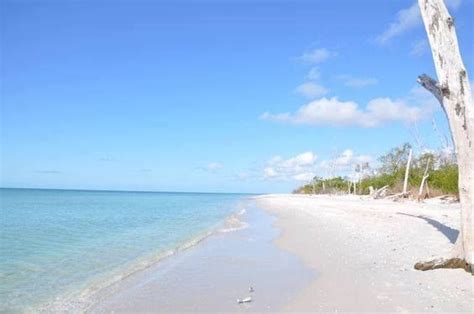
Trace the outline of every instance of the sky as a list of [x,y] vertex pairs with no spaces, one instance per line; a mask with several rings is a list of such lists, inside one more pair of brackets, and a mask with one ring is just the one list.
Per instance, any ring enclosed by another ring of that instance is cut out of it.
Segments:
[[[419,150],[444,148],[444,137],[449,135],[446,119],[434,98],[417,85],[416,77],[424,72],[436,78],[431,54],[416,1],[351,1],[347,0],[315,1],[282,0],[170,1],[18,1],[1,0],[0,5],[1,31],[1,166],[0,187],[168,191],[230,192],[290,192],[314,176],[351,175],[356,163],[367,162],[376,168],[378,156],[407,141]],[[454,18],[461,50],[469,74],[474,68],[473,32],[474,26],[474,0],[451,0],[446,2]]]

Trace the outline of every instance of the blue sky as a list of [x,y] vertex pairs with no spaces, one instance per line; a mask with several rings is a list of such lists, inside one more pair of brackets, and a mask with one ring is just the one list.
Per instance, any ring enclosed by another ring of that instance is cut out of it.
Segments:
[[[435,77],[432,59],[415,1],[68,1],[5,1],[1,1],[1,187],[18,187],[239,192],[289,192],[312,175],[330,176],[327,165],[334,161],[341,167],[336,171],[348,173],[357,161],[371,161],[374,167],[376,156],[405,141],[420,142],[419,149],[436,149],[442,145],[432,126],[433,117],[442,133],[447,133],[445,119],[434,100],[416,85],[416,75],[427,73]],[[469,73],[473,68],[473,1],[449,0],[448,5],[455,20],[464,61]]]

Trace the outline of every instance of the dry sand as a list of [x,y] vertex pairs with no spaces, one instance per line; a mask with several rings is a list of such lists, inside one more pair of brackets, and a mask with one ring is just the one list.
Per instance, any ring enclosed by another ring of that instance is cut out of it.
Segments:
[[433,202],[418,203],[409,201],[399,202],[384,200],[373,200],[354,196],[263,195],[255,198],[258,206],[269,211],[277,216],[276,224],[282,231],[276,243],[281,247],[301,257],[305,264],[316,271],[317,275],[313,282],[284,307],[282,311],[302,312],[474,312],[474,277],[463,270],[438,270],[423,272],[414,270],[413,266],[415,262],[448,253],[457,236],[459,221],[459,204],[444,204]]

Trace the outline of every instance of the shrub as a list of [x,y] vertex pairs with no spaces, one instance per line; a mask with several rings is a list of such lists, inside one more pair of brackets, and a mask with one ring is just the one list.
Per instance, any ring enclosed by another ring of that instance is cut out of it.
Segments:
[[[417,193],[425,172],[427,165],[429,176],[427,180],[431,195],[447,194],[458,195],[458,167],[453,161],[449,162],[442,158],[441,152],[437,154],[429,152],[420,155],[412,160],[408,181],[412,193]],[[379,158],[381,165],[377,174],[366,177],[357,186],[358,194],[368,194],[370,185],[375,189],[388,185],[391,193],[397,193],[402,192],[406,164],[411,147],[408,143],[391,150],[386,154]],[[323,179],[319,177],[315,177],[312,182],[301,187],[294,191],[294,193],[314,194],[347,192],[351,183],[347,178],[337,177]]]

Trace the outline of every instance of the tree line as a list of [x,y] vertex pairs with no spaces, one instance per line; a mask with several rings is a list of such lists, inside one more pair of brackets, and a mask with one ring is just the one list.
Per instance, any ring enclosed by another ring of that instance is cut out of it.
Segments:
[[323,177],[315,176],[311,182],[297,188],[293,193],[308,194],[351,194],[368,195],[379,189],[386,187],[386,194],[394,194],[403,193],[407,165],[409,169],[407,179],[408,188],[406,192],[406,196],[425,198],[449,194],[458,198],[459,193],[458,186],[458,166],[453,152],[445,149],[437,151],[424,151],[410,158],[412,147],[409,143],[405,143],[392,149],[378,158],[378,166],[374,168],[368,163],[354,164],[353,177],[345,176]]

